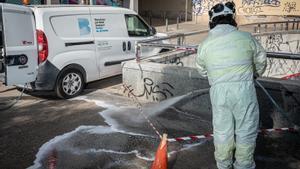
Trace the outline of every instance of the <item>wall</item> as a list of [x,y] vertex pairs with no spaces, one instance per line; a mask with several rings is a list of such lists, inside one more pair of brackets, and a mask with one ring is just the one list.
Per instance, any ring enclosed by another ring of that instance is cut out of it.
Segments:
[[[237,13],[237,20],[239,24],[242,24],[265,21],[281,21],[286,19],[282,16],[300,16],[300,0],[234,0],[236,5]],[[215,4],[220,3],[224,3],[230,0],[193,0],[193,19],[200,23],[200,22],[204,23],[208,23],[208,12]]]
[[[165,17],[171,19],[175,19],[178,17],[176,16],[181,16],[182,20],[184,20],[185,14],[186,0],[139,0],[139,12],[142,16],[147,17],[148,17],[149,12],[151,12],[153,18],[163,18]],[[189,19],[192,19],[192,0],[188,0],[188,9]]]
[[[207,80],[199,75],[196,69],[171,65],[147,62],[143,62],[138,64],[134,61],[131,61],[123,63],[123,82],[124,90],[123,92],[125,96],[130,97],[134,96],[139,101],[144,100],[142,101],[154,102],[172,98],[179,95],[184,95],[173,99],[169,101],[172,102],[178,100],[180,101],[175,103],[177,108],[179,105],[181,111],[188,112],[196,112],[204,117],[208,117],[211,118],[211,110],[209,96],[207,89],[209,86]],[[273,79],[263,78],[259,80],[262,84],[275,99],[278,104],[287,112],[286,115],[298,125],[300,124],[300,113],[299,115],[300,107],[300,86],[298,82],[294,81],[289,81],[278,79]],[[258,86],[257,91],[261,114],[261,127],[266,128],[276,128],[289,126],[289,124],[281,114],[279,113],[266,95]],[[194,92],[200,89],[205,92]],[[191,94],[185,95],[190,92],[193,92]]]

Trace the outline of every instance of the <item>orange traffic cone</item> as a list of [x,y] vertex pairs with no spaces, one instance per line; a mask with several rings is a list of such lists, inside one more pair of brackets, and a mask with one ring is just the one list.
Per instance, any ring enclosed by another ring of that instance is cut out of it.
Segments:
[[157,150],[155,157],[155,159],[152,165],[151,169],[167,169],[168,160],[167,155],[167,134],[163,134],[163,136],[160,144]]

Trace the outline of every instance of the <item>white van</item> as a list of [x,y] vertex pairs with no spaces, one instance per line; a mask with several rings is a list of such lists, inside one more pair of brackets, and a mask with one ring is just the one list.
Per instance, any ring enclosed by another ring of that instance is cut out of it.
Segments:
[[[135,41],[166,35],[156,33],[155,29],[151,27],[140,18],[134,11],[123,8],[103,6],[32,6],[28,7],[9,4],[0,4],[1,8],[0,16],[2,41],[2,53],[0,57],[0,71],[6,85],[23,84],[27,82],[31,82],[31,88],[35,90],[54,90],[59,97],[66,98],[70,98],[76,96],[81,93],[86,83],[97,80],[116,75],[121,73],[121,62],[135,58]],[[155,48],[143,49],[143,56],[152,55],[158,53],[161,49]]]

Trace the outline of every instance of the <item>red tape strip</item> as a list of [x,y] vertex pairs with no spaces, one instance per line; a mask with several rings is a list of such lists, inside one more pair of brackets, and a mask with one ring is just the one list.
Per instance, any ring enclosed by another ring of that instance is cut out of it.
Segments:
[[[201,139],[208,139],[213,137],[213,134],[207,133],[209,134],[199,135],[197,137],[197,135],[185,137],[181,137],[173,138],[168,139],[169,142],[173,142],[177,141],[178,142],[188,141],[190,140],[195,141]],[[261,129],[260,128],[259,133],[265,134],[273,132],[280,132],[287,131],[291,132],[295,132],[299,131],[294,128],[273,128],[271,129]]]

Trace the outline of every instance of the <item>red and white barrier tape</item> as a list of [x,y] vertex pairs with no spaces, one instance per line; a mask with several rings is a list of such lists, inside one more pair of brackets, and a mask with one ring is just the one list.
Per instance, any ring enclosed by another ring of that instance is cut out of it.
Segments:
[[282,78],[282,79],[287,80],[291,79],[292,80],[298,78],[300,78],[300,73],[298,73],[294,74],[288,75]]
[[[191,141],[189,140],[195,141],[199,139],[209,139],[213,137],[213,134],[204,134],[206,135],[202,135],[190,136],[182,137],[172,138],[168,139],[168,142],[174,142]],[[294,128],[274,128],[270,129],[260,129],[258,132],[263,134],[273,132],[280,132],[285,131],[294,132],[298,131]]]

